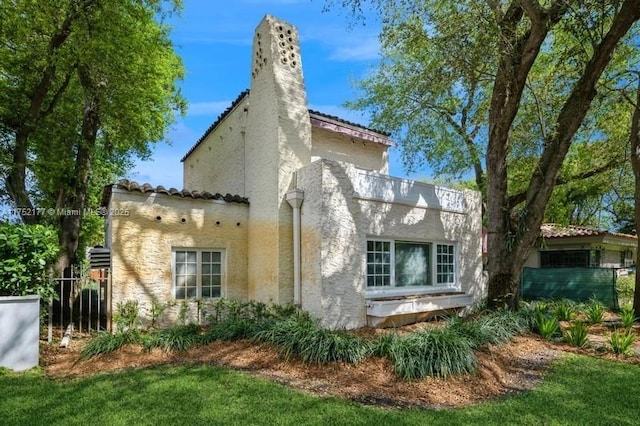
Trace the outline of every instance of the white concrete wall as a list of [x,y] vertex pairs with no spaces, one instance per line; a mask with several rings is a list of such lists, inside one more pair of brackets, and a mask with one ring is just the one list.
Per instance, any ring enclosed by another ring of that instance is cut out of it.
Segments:
[[312,141],[311,160],[325,159],[354,164],[357,167],[385,174],[389,173],[388,160],[388,146],[376,143],[364,141],[347,135],[316,127],[312,127]]
[[249,100],[247,96],[239,103],[224,118],[216,127],[183,162],[183,187],[189,190],[207,191],[215,193],[238,195],[246,196],[244,173],[245,164],[244,151],[244,137]]
[[[120,214],[108,217],[111,227],[111,249],[112,273],[111,277],[112,293],[111,310],[115,312],[117,304],[129,300],[138,300],[142,319],[149,320],[152,301],[174,305],[165,312],[163,319],[165,324],[175,323],[182,300],[175,300],[173,295],[172,248],[220,249],[224,251],[224,273],[222,287],[222,296],[243,301],[248,300],[247,287],[247,250],[248,208],[247,204],[227,203],[221,201],[183,198],[164,194],[131,192],[114,188],[109,209]],[[196,304],[192,304],[192,314]]]
[[[302,209],[302,307],[321,319],[324,326],[335,328],[354,328],[366,325],[366,241],[372,237],[414,241],[451,243],[456,245],[458,273],[458,290],[473,294],[476,300],[482,299],[486,293],[482,270],[481,243],[481,202],[479,193],[470,191],[449,191],[429,185],[398,179],[397,184],[411,185],[412,189],[404,193],[397,192],[373,191],[366,197],[367,190],[362,188],[363,183],[370,182],[373,188],[381,178],[388,181],[388,177],[367,173],[348,164],[322,160],[302,169],[298,174],[298,187],[306,192]],[[443,193],[456,193],[460,199],[447,201]],[[385,193],[393,197],[388,200],[373,198]],[[432,201],[430,206],[419,199]],[[412,196],[422,192],[422,198]],[[433,204],[433,195],[439,204]],[[443,290],[433,287],[435,292]]]

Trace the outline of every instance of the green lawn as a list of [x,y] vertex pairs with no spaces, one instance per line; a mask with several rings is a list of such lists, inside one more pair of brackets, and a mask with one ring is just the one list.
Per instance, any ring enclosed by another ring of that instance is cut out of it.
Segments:
[[310,396],[252,376],[215,366],[194,366],[162,367],[62,381],[52,381],[35,372],[20,374],[0,372],[0,424],[19,425],[95,425],[244,424],[341,425],[356,424],[369,425],[498,424],[505,425],[520,424],[635,425],[640,417],[640,366],[570,355],[557,362],[541,386],[524,394],[463,409],[435,410],[411,409],[386,409],[363,406],[336,399]]

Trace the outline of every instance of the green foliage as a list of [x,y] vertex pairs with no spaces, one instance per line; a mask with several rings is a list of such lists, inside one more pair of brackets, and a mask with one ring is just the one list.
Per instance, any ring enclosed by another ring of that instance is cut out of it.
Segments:
[[150,313],[150,328],[155,329],[158,321],[165,311],[167,307],[167,305],[156,300],[153,300],[151,304]]
[[198,325],[192,324],[169,328],[145,335],[142,341],[143,348],[148,351],[154,348],[161,348],[167,351],[178,351],[185,350],[200,343],[200,329]]
[[140,343],[140,334],[134,330],[130,330],[126,331],[122,331],[112,334],[108,332],[100,332],[93,336],[82,349],[80,353],[80,358],[86,360],[98,355],[111,353],[129,344]]
[[535,324],[535,328],[540,335],[545,339],[551,339],[558,335],[560,331],[560,325],[558,319],[554,316],[546,314],[542,311],[538,311],[536,314]]
[[574,302],[567,300],[562,300],[555,303],[555,314],[559,322],[560,321],[570,321],[574,316],[576,312],[575,306]]
[[626,329],[630,329],[633,325],[636,319],[635,311],[634,310],[632,306],[626,306],[621,309],[620,315],[621,321],[621,322],[624,328]]
[[404,380],[418,380],[428,376],[441,377],[445,378],[457,375],[472,373],[477,365],[477,359],[473,351],[473,345],[469,339],[448,328],[443,329],[425,330],[399,337],[391,342],[388,352],[396,374]]
[[28,225],[0,224],[0,296],[14,296],[39,295],[46,300],[55,295],[55,282],[50,280],[48,274],[50,266],[55,260],[58,253],[58,242],[56,232],[51,228],[40,225],[26,226]]
[[599,301],[595,300],[591,300],[587,306],[586,313],[588,321],[593,324],[601,324],[604,320],[604,315],[605,309],[603,305]]
[[399,337],[395,329],[393,332],[380,334],[372,343],[371,350],[372,355],[380,357],[390,357],[390,351],[394,344],[396,344],[396,341]]
[[256,340],[272,343],[278,347],[285,358],[298,357],[304,362],[322,364],[330,362],[345,362],[354,364],[363,360],[370,352],[370,346],[368,342],[354,334],[342,331],[335,331],[323,329],[306,313],[298,313],[287,318],[273,323],[270,327],[256,334]]
[[632,355],[634,351],[633,349],[633,345],[635,341],[635,334],[630,330],[615,330],[611,335],[608,342],[611,349],[614,353],[625,356]]
[[187,300],[183,300],[180,305],[180,306],[178,314],[178,321],[180,325],[187,325],[187,323],[189,319],[190,308],[189,307],[189,303]]
[[588,334],[588,327],[581,321],[577,320],[572,322],[563,334],[565,341],[574,346],[581,348],[586,346],[590,343],[587,336]]
[[466,338],[468,338],[474,348],[478,348],[490,344],[498,344],[507,342],[516,335],[527,332],[529,329],[526,319],[523,315],[505,310],[501,310],[482,314],[475,318],[469,319],[453,318],[447,326],[449,329]]
[[631,274],[626,276],[617,277],[616,282],[616,288],[620,302],[620,306],[626,304],[625,302],[629,302],[633,301],[635,286],[635,282],[636,278],[635,274]]
[[123,302],[119,302],[116,307],[116,311],[114,315],[114,321],[116,324],[117,331],[123,331],[134,330],[138,328],[140,319],[139,316],[139,306],[137,300],[128,300]]
[[[85,206],[95,211],[99,208],[102,187],[127,172],[137,157],[145,158],[150,155],[152,144],[163,141],[165,132],[186,107],[176,82],[183,77],[184,69],[169,37],[169,27],[162,21],[171,13],[178,10],[179,1],[148,1],[116,0],[104,2],[95,0],[34,2],[29,0],[17,0],[0,10],[0,110],[0,169],[10,177],[12,191],[4,191],[16,207],[25,207],[78,209],[80,215],[23,217],[32,221],[46,222],[57,226],[65,251],[78,244],[77,251],[101,240],[102,218],[95,214],[84,215]],[[68,226],[61,232],[64,221]],[[26,161],[12,161],[22,157]]]

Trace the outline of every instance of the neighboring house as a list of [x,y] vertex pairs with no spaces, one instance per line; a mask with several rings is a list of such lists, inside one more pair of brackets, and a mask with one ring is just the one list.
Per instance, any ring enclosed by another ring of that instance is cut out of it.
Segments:
[[564,226],[551,223],[541,225],[541,244],[531,253],[524,267],[543,268],[585,267],[618,268],[627,268],[635,264],[637,245],[637,236],[600,230],[583,226]]
[[[104,207],[108,207],[107,244],[111,254],[111,308],[128,299],[138,300],[146,317],[153,301],[174,304],[167,312],[166,320],[175,321],[183,300],[209,300],[222,297],[282,304],[294,303],[317,317],[325,327],[342,328],[398,324],[416,321],[441,310],[466,307],[485,296],[481,247],[481,198],[479,192],[455,190],[388,176],[389,135],[308,108],[302,73],[298,35],[294,26],[267,15],[256,29],[253,45],[250,90],[242,93],[183,157],[184,191],[123,181],[105,188]],[[197,303],[190,302],[193,315]]]

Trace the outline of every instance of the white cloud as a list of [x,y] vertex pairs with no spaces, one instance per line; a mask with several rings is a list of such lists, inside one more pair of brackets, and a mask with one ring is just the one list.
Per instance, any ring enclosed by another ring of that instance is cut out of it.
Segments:
[[341,61],[371,61],[380,59],[379,51],[380,47],[377,38],[366,38],[364,39],[349,39],[347,45],[343,43],[338,46],[333,46],[333,51],[329,58],[330,60]]

